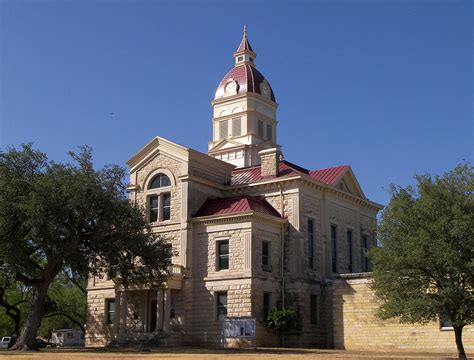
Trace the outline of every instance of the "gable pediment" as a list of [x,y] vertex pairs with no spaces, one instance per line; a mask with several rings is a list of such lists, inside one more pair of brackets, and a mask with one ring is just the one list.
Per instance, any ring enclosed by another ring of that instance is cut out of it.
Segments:
[[344,191],[348,193],[364,199],[366,198],[353,172],[350,167],[349,167],[334,186],[340,190]]
[[142,167],[152,159],[156,157],[158,154],[162,154],[169,158],[173,159],[179,162],[188,162],[189,158],[189,149],[185,147],[160,137],[155,137],[148,143],[138,152],[131,158],[127,162],[127,164],[130,168],[131,173]]
[[217,152],[219,151],[237,147],[242,146],[243,148],[244,144],[238,142],[231,139],[223,139],[214,146],[210,151],[211,152]]

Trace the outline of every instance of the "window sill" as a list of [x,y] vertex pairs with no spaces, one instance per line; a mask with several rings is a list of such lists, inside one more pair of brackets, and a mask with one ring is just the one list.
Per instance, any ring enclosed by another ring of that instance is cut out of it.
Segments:
[[454,331],[454,328],[452,327],[442,327],[441,326],[440,331]]

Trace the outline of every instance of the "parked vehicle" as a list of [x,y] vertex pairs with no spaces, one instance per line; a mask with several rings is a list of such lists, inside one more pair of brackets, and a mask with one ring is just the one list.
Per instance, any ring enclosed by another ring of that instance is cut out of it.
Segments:
[[10,337],[2,337],[0,343],[0,349],[5,349],[9,348],[12,341],[12,338]]
[[83,333],[82,331],[73,329],[63,329],[52,332],[51,342],[57,346],[84,346],[85,344]]

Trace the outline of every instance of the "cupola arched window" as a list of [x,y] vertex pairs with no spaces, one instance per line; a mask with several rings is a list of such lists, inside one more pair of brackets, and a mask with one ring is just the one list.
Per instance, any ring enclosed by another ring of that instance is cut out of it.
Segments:
[[150,183],[149,188],[150,189],[152,189],[164,187],[171,186],[171,182],[168,176],[164,174],[160,173],[161,174],[156,175]]
[[148,186],[147,206],[148,212],[148,221],[152,222],[152,223],[170,220],[171,216],[171,180],[165,173],[159,173],[153,177]]

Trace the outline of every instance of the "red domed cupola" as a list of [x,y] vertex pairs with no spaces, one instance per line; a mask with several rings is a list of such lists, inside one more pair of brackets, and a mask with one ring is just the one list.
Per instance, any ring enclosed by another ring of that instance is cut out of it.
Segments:
[[224,77],[221,81],[215,93],[215,100],[229,96],[249,92],[257,93],[270,100],[276,102],[273,91],[269,83],[265,78],[255,67],[255,62],[256,54],[253,50],[247,38],[246,27],[244,26],[243,38],[238,48],[234,54],[235,61],[235,65]]

